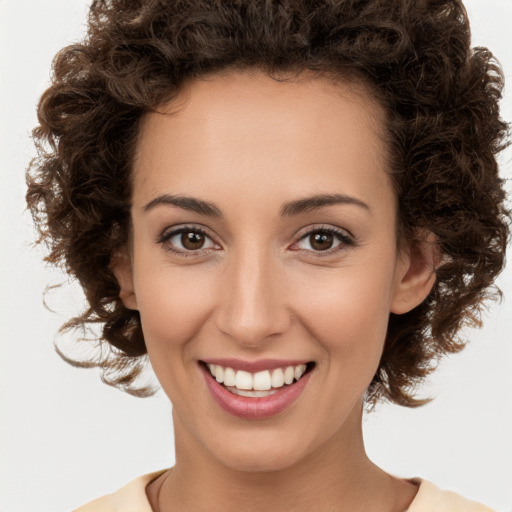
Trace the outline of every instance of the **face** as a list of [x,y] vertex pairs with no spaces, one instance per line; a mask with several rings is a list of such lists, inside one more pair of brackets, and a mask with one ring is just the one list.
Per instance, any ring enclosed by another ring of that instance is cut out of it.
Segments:
[[381,139],[384,114],[365,89],[311,77],[280,83],[259,72],[235,72],[188,83],[176,100],[144,118],[135,158],[132,214],[133,242],[129,258],[115,268],[125,306],[139,310],[150,360],[160,382],[172,402],[177,442],[231,468],[264,470],[288,467],[342,439],[350,440],[359,430],[362,397],[378,366],[383,347],[390,310],[400,314],[420,301],[413,285],[416,274],[410,253],[397,254],[396,199],[386,168],[386,149]]

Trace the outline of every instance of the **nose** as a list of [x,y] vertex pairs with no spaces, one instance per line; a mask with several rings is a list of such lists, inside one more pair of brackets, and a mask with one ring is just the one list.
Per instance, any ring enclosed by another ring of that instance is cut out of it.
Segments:
[[287,295],[282,271],[267,250],[248,247],[241,253],[231,255],[231,260],[227,263],[223,279],[222,288],[219,292],[216,320],[218,329],[244,347],[254,349],[263,348],[268,340],[286,331],[290,322],[290,316],[287,306]]

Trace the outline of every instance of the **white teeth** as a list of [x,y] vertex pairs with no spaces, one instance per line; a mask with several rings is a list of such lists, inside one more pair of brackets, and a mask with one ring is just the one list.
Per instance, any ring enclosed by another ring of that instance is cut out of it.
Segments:
[[270,390],[272,386],[270,372],[267,370],[254,374],[253,379],[253,389],[262,391],[266,390]]
[[217,365],[215,371],[215,377],[218,383],[223,383],[224,379],[224,369],[219,365]]
[[235,386],[239,389],[242,389],[249,390],[253,389],[253,378],[251,374],[251,373],[243,371],[242,372],[241,370],[236,372],[235,382]]
[[277,368],[272,372],[271,383],[272,387],[274,388],[278,388],[283,386],[285,381],[284,380],[284,373],[282,369],[281,368]]
[[290,366],[291,367],[287,367],[284,372],[284,380],[285,384],[289,384],[288,385],[292,383],[294,379],[295,372],[294,368]]
[[224,385],[227,386],[235,386],[236,379],[236,375],[235,371],[231,368],[227,367],[224,371]]
[[268,391],[260,390],[241,390],[235,387],[230,387],[229,391],[236,395],[248,397],[264,397],[269,396],[278,392],[278,390],[276,389],[266,390]]
[[296,380],[299,380],[304,373],[306,369],[306,365],[302,364],[297,366],[294,371],[294,376]]
[[[241,370],[237,371],[229,367],[225,368],[219,365],[211,364],[207,364],[211,374],[219,383],[222,383],[233,392],[242,396],[267,396],[274,393],[279,388],[292,384],[294,380],[299,380],[304,374],[307,368],[306,364],[301,364],[294,367],[290,366],[283,368],[277,368],[273,370],[265,370],[252,374],[246,371]],[[242,394],[241,390],[244,390]]]

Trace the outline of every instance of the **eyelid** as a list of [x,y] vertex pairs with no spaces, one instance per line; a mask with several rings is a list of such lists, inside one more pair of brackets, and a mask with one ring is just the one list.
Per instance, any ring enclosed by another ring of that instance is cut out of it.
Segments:
[[209,251],[213,247],[202,248],[195,250],[190,250],[173,248],[168,242],[175,236],[185,232],[193,232],[202,234],[212,242],[216,246],[221,246],[210,233],[207,229],[198,225],[185,224],[183,225],[172,226],[165,229],[155,242],[164,245],[167,250],[181,256],[185,257],[202,255],[205,251]]
[[[348,230],[328,225],[318,225],[305,228],[297,235],[296,240],[289,248],[301,253],[305,253],[312,254],[317,257],[331,256],[351,246],[357,245],[355,238]],[[196,256],[202,255],[206,252],[210,251],[213,247],[202,248],[195,250],[177,249],[172,247],[167,242],[175,236],[185,232],[194,232],[202,234],[210,240],[215,246],[220,247],[214,236],[210,234],[208,229],[200,225],[183,224],[166,228],[158,238],[157,243],[165,246],[167,250],[183,257]],[[294,249],[292,248],[309,236],[317,232],[330,233],[341,242],[333,248],[324,250],[302,249]]]
[[293,249],[299,252],[312,254],[317,257],[331,256],[349,247],[356,245],[356,239],[348,230],[332,226],[333,225],[319,225],[312,227],[308,227],[297,236],[297,241],[292,244],[292,247],[296,245],[306,238],[314,233],[322,232],[331,234],[338,239],[340,243],[333,248],[321,251],[317,251],[310,249]]

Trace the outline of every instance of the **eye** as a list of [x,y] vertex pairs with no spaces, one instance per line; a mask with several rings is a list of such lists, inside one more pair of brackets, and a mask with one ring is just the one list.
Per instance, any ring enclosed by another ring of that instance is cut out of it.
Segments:
[[344,231],[329,227],[322,227],[311,230],[301,236],[300,240],[294,245],[300,250],[315,252],[322,252],[330,254],[337,252],[343,249],[347,246],[351,246],[355,244],[353,237]]
[[202,250],[218,248],[218,245],[208,236],[204,230],[196,227],[185,226],[177,229],[166,232],[161,236],[158,242],[165,245],[168,250],[184,256],[188,256],[190,255],[185,253],[193,253],[202,252]]

